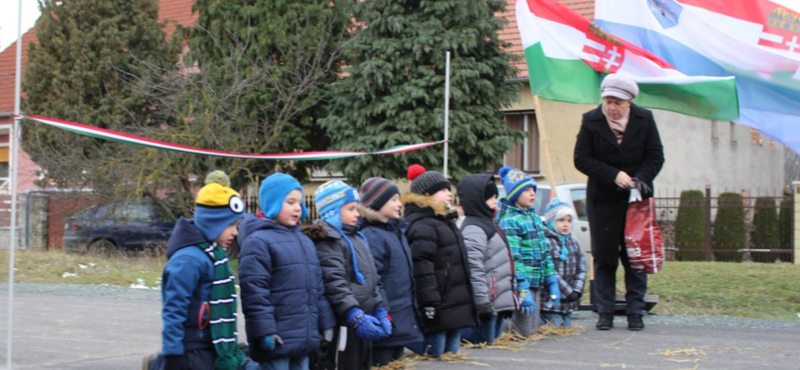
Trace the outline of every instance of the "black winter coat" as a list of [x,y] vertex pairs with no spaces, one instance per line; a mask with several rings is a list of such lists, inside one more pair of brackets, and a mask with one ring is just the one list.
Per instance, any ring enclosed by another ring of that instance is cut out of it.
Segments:
[[417,314],[417,308],[413,272],[412,254],[405,235],[408,223],[403,219],[389,219],[381,213],[366,207],[360,206],[359,211],[361,217],[359,225],[362,233],[367,237],[380,281],[381,292],[383,296],[383,307],[387,309],[394,322],[393,334],[388,338],[373,342],[373,347],[387,347],[402,346],[423,341],[423,337]]
[[[662,168],[664,161],[663,148],[652,112],[632,104],[628,123],[621,144],[618,143],[602,111],[602,106],[584,114],[581,128],[578,135],[574,153],[574,164],[577,169],[588,176],[587,195],[587,212],[591,230],[592,254],[596,263],[615,264],[622,244],[629,195],[629,191],[622,191],[615,183],[616,175],[622,171],[645,182],[653,190],[653,181]],[[643,194],[646,199],[653,194]]]
[[[378,277],[368,243],[356,234],[357,228],[351,225],[344,225],[341,233],[322,220],[318,220],[313,226],[303,230],[315,243],[322,271],[325,288],[325,293],[335,314],[339,325],[347,325],[346,314],[352,307],[358,307],[367,314],[372,315],[375,308],[382,306],[382,298],[378,285]],[[364,283],[357,283],[351,250],[343,236],[343,233],[350,240],[355,251],[359,271],[364,277]]]
[[407,192],[401,199],[405,207],[405,218],[410,223],[406,234],[411,248],[414,267],[414,274],[417,290],[417,297],[420,308],[431,306],[436,308],[436,315],[432,321],[421,315],[424,334],[477,326],[477,311],[474,304],[467,253],[462,235],[454,221],[456,215],[448,214],[446,204],[434,201],[429,197]]

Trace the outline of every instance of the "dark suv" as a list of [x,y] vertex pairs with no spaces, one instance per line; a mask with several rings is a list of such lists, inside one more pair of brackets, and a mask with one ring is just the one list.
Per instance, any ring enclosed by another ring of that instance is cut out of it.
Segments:
[[85,251],[98,254],[108,254],[116,250],[125,251],[139,251],[147,247],[162,247],[166,245],[175,224],[173,218],[150,200],[146,199],[139,201],[130,201],[116,202],[100,206],[72,215],[66,219],[63,243],[64,251],[81,252]]

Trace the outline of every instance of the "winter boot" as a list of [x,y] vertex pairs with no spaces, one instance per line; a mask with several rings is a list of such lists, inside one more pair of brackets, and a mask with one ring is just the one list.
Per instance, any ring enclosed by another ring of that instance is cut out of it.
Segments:
[[596,327],[599,330],[609,330],[614,327],[613,326],[613,313],[599,313],[599,318]]
[[643,316],[640,314],[628,314],[628,330],[633,331],[643,331],[645,326],[642,319]]

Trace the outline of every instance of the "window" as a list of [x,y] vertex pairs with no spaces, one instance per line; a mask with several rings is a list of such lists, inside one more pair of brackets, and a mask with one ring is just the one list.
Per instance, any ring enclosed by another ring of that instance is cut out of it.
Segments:
[[587,197],[585,189],[571,189],[571,196],[574,208],[576,212],[578,219],[582,221],[588,221],[588,217],[586,209],[586,203]]
[[153,218],[150,207],[144,204],[129,203],[125,205],[120,205],[115,208],[115,219],[122,221],[135,222],[152,222]]
[[521,131],[526,133],[524,140],[514,145],[504,156],[504,165],[522,169],[526,172],[538,173],[540,171],[539,162],[539,137],[535,114],[533,113],[510,113],[505,115],[506,122],[510,131]]

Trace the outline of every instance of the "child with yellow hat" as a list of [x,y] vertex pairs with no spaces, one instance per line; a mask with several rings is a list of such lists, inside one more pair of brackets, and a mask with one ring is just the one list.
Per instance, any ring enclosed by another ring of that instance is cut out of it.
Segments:
[[162,335],[162,360],[166,369],[234,370],[238,368],[245,355],[239,348],[236,327],[237,298],[234,278],[225,250],[238,234],[237,226],[244,216],[244,202],[238,193],[231,188],[228,176],[223,171],[213,171],[206,178],[205,184],[196,196],[195,219],[179,218],[168,243],[167,255],[168,259],[162,275],[162,317],[164,324]]

